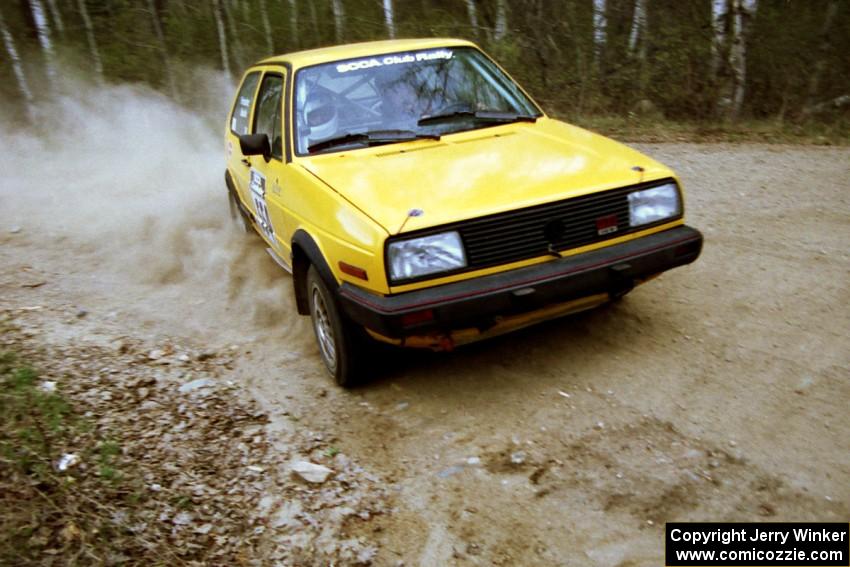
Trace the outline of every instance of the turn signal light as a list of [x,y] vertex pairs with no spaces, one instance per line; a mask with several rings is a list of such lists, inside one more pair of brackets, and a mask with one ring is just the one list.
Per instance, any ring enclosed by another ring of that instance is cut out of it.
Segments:
[[363,280],[368,281],[367,273],[364,269],[348,264],[344,262],[340,261],[338,264],[341,271],[347,274]]

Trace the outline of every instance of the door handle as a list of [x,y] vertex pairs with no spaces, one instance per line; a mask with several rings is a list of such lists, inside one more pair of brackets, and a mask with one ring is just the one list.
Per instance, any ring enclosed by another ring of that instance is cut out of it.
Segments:
[[241,163],[247,167],[251,167],[251,163],[249,159],[247,158],[242,158],[241,161]]

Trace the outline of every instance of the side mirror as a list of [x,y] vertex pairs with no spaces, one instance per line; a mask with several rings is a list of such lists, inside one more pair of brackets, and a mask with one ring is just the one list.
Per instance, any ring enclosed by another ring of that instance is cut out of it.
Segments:
[[267,162],[270,158],[271,154],[271,147],[267,134],[252,134],[248,135],[243,135],[239,136],[240,147],[242,154],[246,156],[261,155]]

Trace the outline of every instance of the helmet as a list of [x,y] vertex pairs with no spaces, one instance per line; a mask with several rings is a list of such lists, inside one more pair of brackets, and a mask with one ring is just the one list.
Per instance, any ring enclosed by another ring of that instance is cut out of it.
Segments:
[[338,115],[336,106],[331,95],[325,92],[318,91],[309,95],[304,106],[303,114],[304,122],[309,129],[309,137],[311,141],[320,141],[329,138],[335,134],[338,128]]

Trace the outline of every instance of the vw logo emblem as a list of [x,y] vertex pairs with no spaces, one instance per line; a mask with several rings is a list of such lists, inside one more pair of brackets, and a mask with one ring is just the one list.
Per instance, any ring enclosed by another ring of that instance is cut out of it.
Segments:
[[553,219],[544,224],[544,235],[548,242],[554,244],[562,239],[565,229],[564,222],[560,219]]

